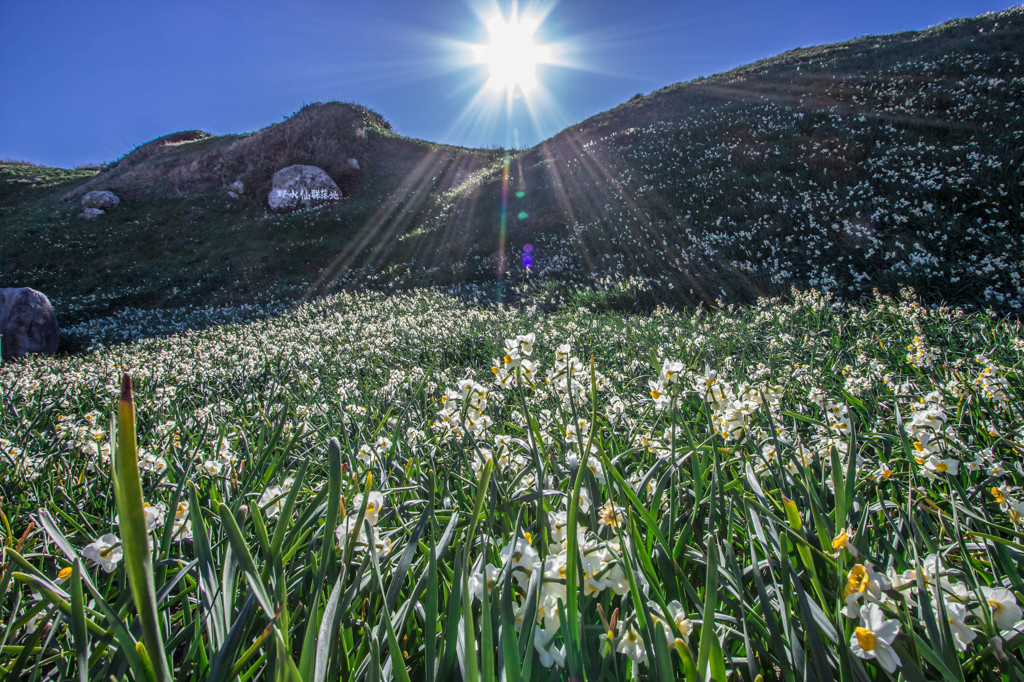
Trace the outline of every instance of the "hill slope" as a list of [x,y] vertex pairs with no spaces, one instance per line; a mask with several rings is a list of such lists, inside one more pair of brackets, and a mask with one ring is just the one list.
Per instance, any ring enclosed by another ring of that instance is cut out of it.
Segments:
[[[33,286],[50,294],[65,325],[128,307],[169,307],[308,295],[348,285],[499,284],[504,296],[528,280],[591,284],[629,276],[642,277],[649,299],[673,303],[745,299],[798,286],[819,286],[849,296],[912,285],[926,298],[1020,310],[1024,303],[1022,248],[1024,217],[1024,11],[1020,8],[919,31],[794,51],[717,76],[669,87],[594,117],[529,150],[508,153],[447,147],[396,136],[379,116],[358,106],[338,103],[310,105],[286,121],[249,135],[214,137],[193,130],[153,140],[98,173],[71,173],[25,166],[0,165],[0,284]],[[338,204],[285,216],[270,214],[264,202],[273,171],[294,162],[326,168],[350,197]],[[76,218],[84,191],[111,188],[126,200],[118,211],[88,223]],[[247,184],[242,200],[227,199],[224,188],[238,178]],[[520,257],[532,245],[529,275]]]
[[[525,194],[511,203],[510,215],[529,214],[509,227],[510,254],[529,242],[539,276],[581,281],[610,273],[640,274],[697,299],[746,297],[799,285],[824,286],[848,295],[911,284],[930,297],[1021,307],[1021,235],[1024,230],[1024,12],[1017,10],[954,22],[923,32],[861,39],[842,44],[795,51],[718,76],[667,88],[584,122],[512,159],[510,183]],[[409,249],[422,255],[413,272],[432,267],[478,278],[496,265],[494,252],[474,227],[475,215],[495,213],[500,181],[497,172],[480,188],[452,195],[430,228],[439,238]],[[433,261],[433,252],[447,244],[448,252]]]

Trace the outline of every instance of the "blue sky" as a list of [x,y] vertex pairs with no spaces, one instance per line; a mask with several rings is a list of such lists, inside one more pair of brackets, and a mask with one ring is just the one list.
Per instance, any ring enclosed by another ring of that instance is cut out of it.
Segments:
[[216,134],[249,132],[282,120],[308,103],[333,99],[356,102],[379,112],[401,135],[466,146],[528,146],[640,93],[728,69],[796,47],[835,42],[859,36],[925,28],[953,18],[1006,9],[1019,2],[928,0],[754,0],[747,2],[692,0],[521,0],[517,13],[542,18],[533,42],[551,46],[551,63],[537,66],[538,87],[528,97],[511,100],[486,90],[487,67],[474,62],[471,45],[488,43],[487,18],[498,11],[509,17],[514,6],[508,0],[336,0],[332,2],[114,1],[0,0],[0,156],[63,167],[114,160],[145,141],[179,130],[200,129]]

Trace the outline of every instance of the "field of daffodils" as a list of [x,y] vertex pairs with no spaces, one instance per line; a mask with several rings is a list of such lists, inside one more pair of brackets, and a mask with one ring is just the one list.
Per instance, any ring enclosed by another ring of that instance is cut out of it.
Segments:
[[923,305],[907,290],[853,305],[811,290],[755,304],[626,317],[577,306],[555,311],[470,304],[437,292],[339,294],[260,319],[0,366],[0,676],[24,680],[584,680],[1020,679],[1024,674],[1023,332],[1020,323],[994,314]]

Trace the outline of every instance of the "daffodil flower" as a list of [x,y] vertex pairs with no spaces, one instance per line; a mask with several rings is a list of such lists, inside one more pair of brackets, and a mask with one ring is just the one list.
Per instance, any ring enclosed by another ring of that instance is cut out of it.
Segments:
[[111,573],[122,558],[123,554],[119,538],[112,534],[105,534],[82,549],[82,556],[98,565],[107,573]]
[[1012,629],[1022,618],[1022,610],[1017,603],[1016,597],[1010,590],[1000,587],[989,587],[983,586],[981,589],[984,600],[981,608],[988,607],[997,626],[1002,630]]
[[844,589],[845,613],[848,617],[855,619],[859,617],[859,600],[866,595],[876,602],[883,601],[883,591],[891,588],[890,580],[883,574],[875,571],[870,561],[863,564],[856,564],[851,570],[848,575],[847,583]]
[[886,618],[881,608],[876,604],[868,604],[861,608],[860,615],[861,626],[856,627],[850,640],[851,650],[856,656],[868,660],[874,660],[891,675],[901,663],[899,658],[891,646],[899,632],[900,627],[899,621]]

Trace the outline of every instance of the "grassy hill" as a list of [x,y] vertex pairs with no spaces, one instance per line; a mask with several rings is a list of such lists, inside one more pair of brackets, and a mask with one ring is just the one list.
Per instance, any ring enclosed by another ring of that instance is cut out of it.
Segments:
[[[282,302],[350,286],[467,285],[505,297],[528,296],[544,302],[565,293],[567,285],[602,289],[600,300],[676,304],[746,299],[813,285],[847,297],[914,286],[923,298],[1018,311],[1023,306],[1024,160],[1024,10],[1019,8],[928,29],[793,51],[719,75],[673,86],[622,104],[525,151],[469,150],[398,137],[380,116],[351,103],[314,104],[282,122],[248,135],[211,136],[193,130],[153,140],[99,171],[67,171],[12,164],[0,165],[0,285],[36,287],[50,295],[64,326],[123,311]],[[295,162],[325,168],[349,197],[339,204],[283,216],[268,212],[265,196],[274,171]],[[89,189],[111,189],[124,199],[120,210],[90,222],[78,219],[79,199]],[[224,188],[238,178],[246,183],[245,197],[229,200]],[[608,282],[633,277],[627,296]],[[520,258],[527,243],[533,247],[529,273]],[[501,221],[505,170],[508,184],[505,227]]]

